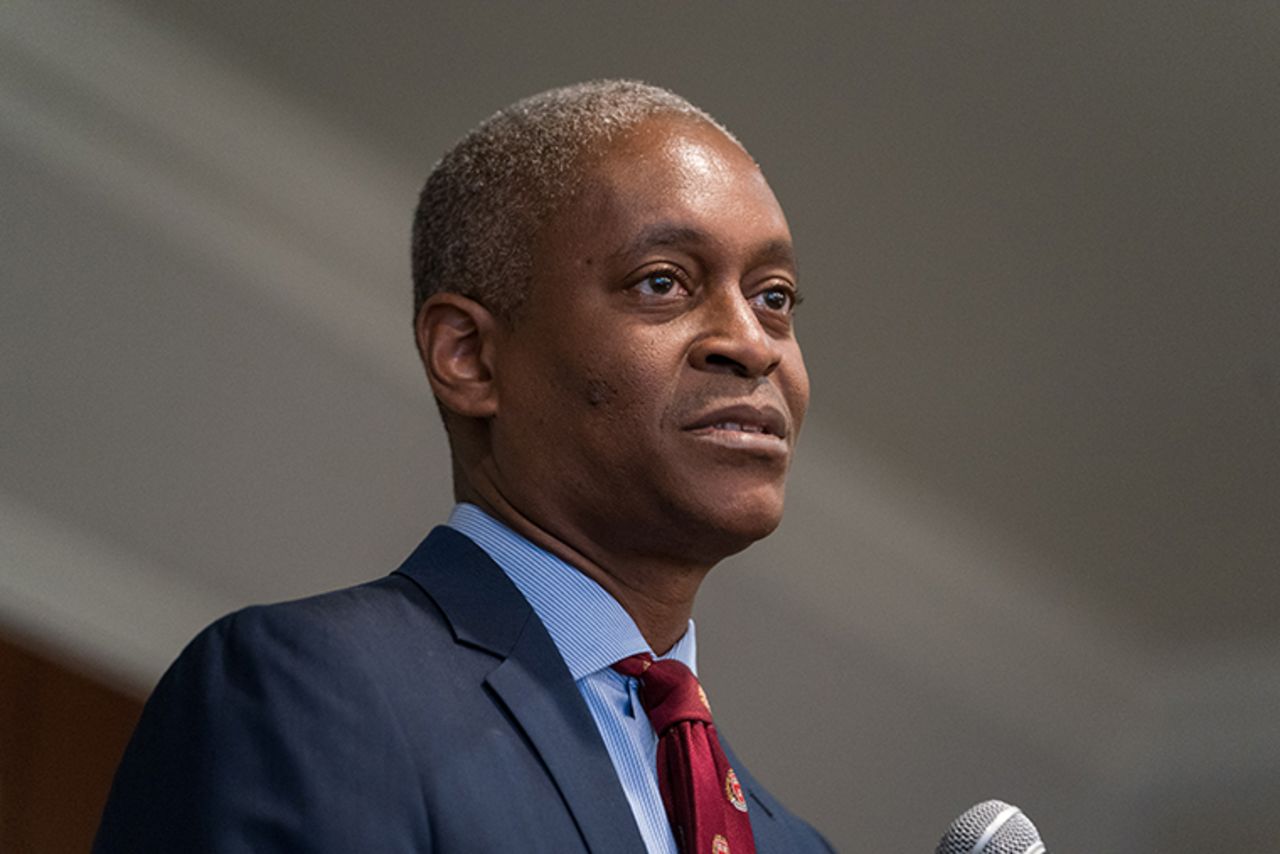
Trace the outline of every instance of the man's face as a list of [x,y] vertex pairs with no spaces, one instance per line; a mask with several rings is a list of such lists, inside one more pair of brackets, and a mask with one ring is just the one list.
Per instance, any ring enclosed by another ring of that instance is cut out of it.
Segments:
[[808,380],[792,327],[796,274],[788,227],[780,207],[756,165],[739,147],[709,125],[684,119],[653,119],[641,125],[595,160],[578,195],[546,226],[536,249],[529,296],[511,324],[501,326],[496,373],[499,409],[492,423],[494,478],[509,501],[544,529],[575,547],[713,563],[771,532],[781,518],[785,476],[808,401]]

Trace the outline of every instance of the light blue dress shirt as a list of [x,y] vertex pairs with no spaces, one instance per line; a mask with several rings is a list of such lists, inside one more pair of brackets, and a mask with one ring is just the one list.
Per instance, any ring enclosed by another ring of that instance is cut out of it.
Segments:
[[[447,525],[470,538],[496,562],[529,602],[553,639],[596,723],[650,854],[677,854],[677,848],[661,798],[656,775],[657,737],[638,698],[639,681],[619,674],[610,667],[625,656],[652,651],[629,615],[611,595],[586,575],[509,529],[473,504],[457,504]],[[664,657],[682,661],[696,674],[696,640],[692,619],[685,634]]]

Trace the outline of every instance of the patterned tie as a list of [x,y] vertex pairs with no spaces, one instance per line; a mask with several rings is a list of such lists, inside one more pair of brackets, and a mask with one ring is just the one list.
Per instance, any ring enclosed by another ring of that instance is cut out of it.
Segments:
[[640,699],[658,736],[657,771],[660,792],[681,854],[756,854],[743,790],[720,744],[705,693],[688,667],[676,660],[655,660],[647,653],[629,657],[613,665],[618,672],[640,680]]

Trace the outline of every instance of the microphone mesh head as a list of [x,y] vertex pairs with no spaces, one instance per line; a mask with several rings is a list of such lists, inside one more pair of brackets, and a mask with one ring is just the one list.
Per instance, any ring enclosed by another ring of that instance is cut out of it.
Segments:
[[[1045,850],[1037,830],[1027,817],[1018,809],[998,800],[989,800],[973,806],[954,821],[939,843],[935,854],[1042,854]],[[993,823],[1010,809],[1014,810],[984,842]]]

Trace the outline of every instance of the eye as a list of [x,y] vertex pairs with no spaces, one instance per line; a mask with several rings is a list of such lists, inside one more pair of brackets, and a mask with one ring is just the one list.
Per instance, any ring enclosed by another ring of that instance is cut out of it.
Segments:
[[637,281],[633,288],[645,296],[660,297],[675,295],[683,291],[687,293],[688,289],[684,285],[678,272],[673,269],[661,269],[650,272],[641,279]]
[[767,288],[759,292],[752,298],[753,302],[772,313],[791,314],[800,301],[799,294],[789,285],[778,284]]

